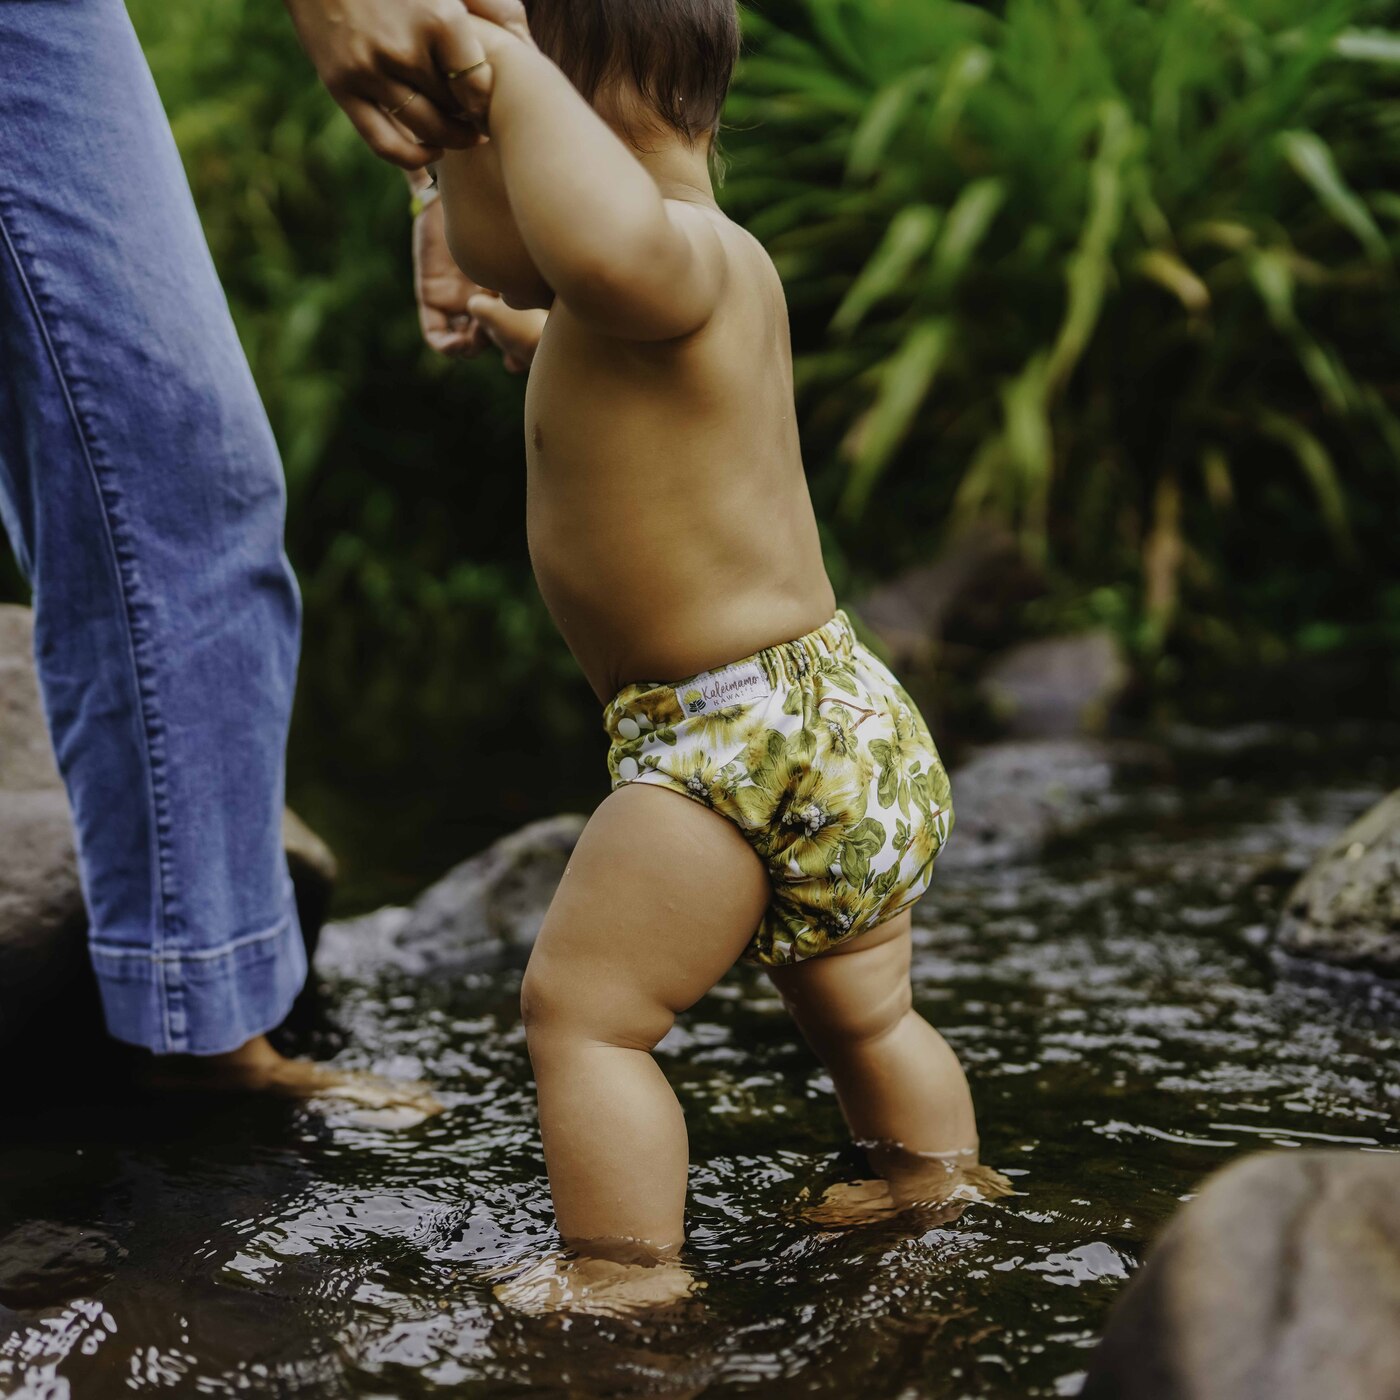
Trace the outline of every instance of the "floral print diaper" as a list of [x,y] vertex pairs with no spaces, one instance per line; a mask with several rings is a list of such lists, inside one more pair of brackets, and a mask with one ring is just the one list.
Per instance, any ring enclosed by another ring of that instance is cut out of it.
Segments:
[[632,782],[661,786],[701,803],[737,824],[770,873],[774,895],[744,959],[768,965],[788,964],[820,953],[887,920],[923,895],[953,819],[948,779],[926,725],[909,696],[885,666],[854,635],[844,612],[808,636],[681,682],[632,684],[607,705],[603,720],[611,742],[608,763],[614,789]]

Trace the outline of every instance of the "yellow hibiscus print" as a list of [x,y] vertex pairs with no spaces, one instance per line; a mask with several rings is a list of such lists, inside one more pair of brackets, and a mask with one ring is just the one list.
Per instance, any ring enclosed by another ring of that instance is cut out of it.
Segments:
[[[947,777],[924,721],[909,696],[879,660],[856,640],[845,615],[840,612],[825,628],[721,669],[677,682],[629,685],[608,706],[603,720],[611,741],[608,762],[614,787],[636,781],[665,787],[732,820],[767,866],[775,893],[745,957],[770,966],[814,956],[886,920],[922,896],[931,879],[933,863],[952,826],[952,810]],[[697,698],[724,695],[721,708],[697,708]]]

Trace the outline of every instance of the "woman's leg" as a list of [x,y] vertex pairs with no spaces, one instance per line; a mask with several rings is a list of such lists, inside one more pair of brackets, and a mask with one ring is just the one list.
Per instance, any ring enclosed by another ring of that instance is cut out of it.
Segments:
[[743,953],[771,896],[770,880],[757,857],[733,825],[695,802],[666,791],[634,784],[617,790],[596,811],[573,854],[529,963],[522,992],[522,1007],[537,1084],[544,1151],[560,1231],[566,1243],[592,1254],[629,1241],[662,1258],[682,1243],[688,1145],[682,1110],[651,1052],[681,1013],[713,986]]
[[90,925],[90,950],[111,1034],[159,1053],[232,1053],[282,1021],[305,978],[306,962],[280,838],[284,749],[298,654],[299,596],[283,550],[284,488],[278,453],[214,271],[161,103],[120,0],[33,0],[0,6],[0,413],[0,517],[34,589],[37,661],[50,732],[72,806]]
[[854,1138],[868,1148],[873,1166],[888,1180],[896,1204],[926,1198],[956,1175],[959,1164],[974,1162],[978,1139],[970,1090],[958,1060],[942,1036],[913,1009],[910,981],[911,942],[908,911],[820,957],[771,970],[771,978],[802,1032],[831,1075],[842,1110]]

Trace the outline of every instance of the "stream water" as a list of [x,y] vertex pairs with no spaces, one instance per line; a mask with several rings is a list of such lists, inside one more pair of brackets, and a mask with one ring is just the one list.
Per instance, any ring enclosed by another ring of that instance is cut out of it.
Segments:
[[1400,1151],[1400,1000],[1371,984],[1278,970],[1262,946],[1289,885],[1317,848],[1400,778],[1396,733],[1195,735],[1177,746],[1169,774],[1134,790],[1112,821],[1027,866],[943,872],[924,908],[915,965],[916,998],[965,1059],[978,1101],[985,1157],[1023,1193],[941,1225],[902,1220],[837,1234],[801,1221],[798,1198],[862,1172],[843,1135],[830,1084],[800,1044],[763,978],[740,970],[684,1019],[660,1052],[692,1126],[692,1263],[707,1283],[702,1302],[665,1321],[517,1316],[492,1297],[493,1270],[522,1266],[554,1245],[516,999],[518,970],[427,983],[394,978],[329,988],[326,1029],[307,1033],[306,1045],[349,1064],[431,1077],[449,1110],[415,1129],[395,1133],[283,1103],[151,1099],[110,1087],[59,1102],[8,1097],[0,1116],[0,1395],[94,1400],[154,1392],[193,1396],[827,1396],[895,1400],[1072,1395],[1109,1307],[1160,1226],[1211,1170],[1250,1150],[1332,1144]]

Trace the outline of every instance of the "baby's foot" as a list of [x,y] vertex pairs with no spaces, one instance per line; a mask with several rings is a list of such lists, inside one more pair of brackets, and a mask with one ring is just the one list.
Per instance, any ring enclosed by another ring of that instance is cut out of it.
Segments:
[[441,1112],[443,1107],[425,1083],[386,1078],[363,1071],[337,1069],[308,1060],[283,1057],[264,1037],[258,1037],[231,1053],[209,1056],[179,1055],[154,1057],[142,1075],[142,1082],[150,1089],[183,1092],[269,1093],[311,1101],[328,1101],[353,1105],[352,1120],[365,1125],[398,1128],[411,1127]]
[[810,1223],[830,1228],[843,1228],[893,1218],[902,1208],[895,1202],[888,1183],[881,1178],[834,1184],[826,1189],[818,1202],[802,1211],[802,1218]]
[[826,1190],[818,1203],[801,1212],[806,1221],[829,1228],[845,1228],[887,1220],[904,1214],[917,1215],[920,1224],[926,1229],[950,1223],[958,1218],[969,1203],[995,1200],[1014,1193],[1009,1179],[991,1168],[973,1162],[950,1167],[940,1161],[935,1170],[919,1179],[901,1173],[897,1188],[882,1178],[835,1184]]
[[677,1259],[664,1259],[651,1262],[623,1262],[586,1256],[554,1255],[533,1264],[522,1273],[494,1287],[495,1296],[512,1309],[532,1315],[563,1311],[615,1317],[655,1312],[669,1308],[704,1288]]

